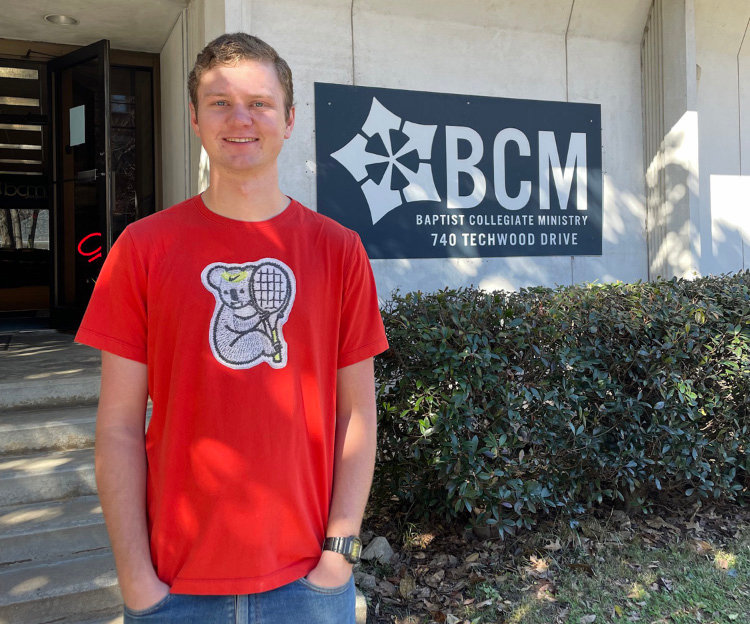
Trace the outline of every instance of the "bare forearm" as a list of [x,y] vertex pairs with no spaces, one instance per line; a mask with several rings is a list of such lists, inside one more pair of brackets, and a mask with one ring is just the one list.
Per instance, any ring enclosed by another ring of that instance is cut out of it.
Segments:
[[[345,537],[358,534],[359,532],[373,477],[376,446],[376,422],[373,363],[371,358],[339,370],[337,378],[336,433],[332,497],[326,534],[330,537]],[[306,576],[310,582],[327,587],[337,586],[347,581],[351,576],[352,565],[341,554],[324,550],[316,567]]]
[[341,433],[337,446],[334,470],[333,490],[327,532],[327,536],[341,536],[358,535],[372,482],[376,448],[376,421],[374,413],[353,413],[347,422],[342,422],[337,429],[337,436]]
[[126,603],[132,602],[129,598],[143,582],[155,576],[150,554],[146,510],[146,459],[143,435],[123,427],[112,426],[97,430],[96,449],[96,474],[98,491],[112,547],[123,597]]
[[167,593],[169,588],[158,579],[151,561],[147,524],[146,495],[145,411],[148,393],[146,365],[103,351],[101,387],[96,433],[96,476],[99,495],[115,559],[120,586],[125,604],[135,609],[141,609],[154,604]]

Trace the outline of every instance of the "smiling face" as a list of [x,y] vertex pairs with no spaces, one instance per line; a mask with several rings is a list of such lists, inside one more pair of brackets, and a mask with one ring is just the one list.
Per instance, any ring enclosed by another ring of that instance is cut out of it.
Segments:
[[202,74],[197,90],[197,111],[191,102],[191,124],[209,157],[212,177],[225,173],[261,175],[266,173],[276,175],[276,162],[284,141],[290,136],[294,123],[294,107],[286,117],[284,93],[272,64],[261,61],[244,60],[233,66],[217,65]]

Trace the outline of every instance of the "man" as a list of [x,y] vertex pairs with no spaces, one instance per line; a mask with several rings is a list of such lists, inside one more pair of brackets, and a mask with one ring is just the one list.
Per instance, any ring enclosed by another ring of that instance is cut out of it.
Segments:
[[[210,159],[210,185],[203,194],[128,226],[107,257],[76,339],[102,350],[102,381],[96,433],[96,477],[125,605],[125,622],[353,623],[354,593],[351,566],[358,556],[358,533],[372,478],[375,452],[375,406],[372,357],[387,348],[369,261],[356,234],[286,197],[279,188],[277,158],[295,123],[291,70],[272,48],[255,37],[240,33],[214,39],[199,55],[189,79],[191,123]],[[151,420],[144,440],[145,410],[149,394],[153,404]]]

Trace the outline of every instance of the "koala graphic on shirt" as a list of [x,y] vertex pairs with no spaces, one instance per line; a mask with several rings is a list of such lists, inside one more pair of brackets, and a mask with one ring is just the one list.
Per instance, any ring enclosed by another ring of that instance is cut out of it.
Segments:
[[288,318],[296,293],[296,280],[290,268],[278,259],[265,258],[255,262],[240,264],[211,263],[201,273],[202,284],[215,296],[216,303],[209,328],[209,340],[213,354],[218,361],[229,368],[238,369],[250,368],[264,362],[275,368],[283,368],[287,363],[288,351],[283,335],[283,326]]

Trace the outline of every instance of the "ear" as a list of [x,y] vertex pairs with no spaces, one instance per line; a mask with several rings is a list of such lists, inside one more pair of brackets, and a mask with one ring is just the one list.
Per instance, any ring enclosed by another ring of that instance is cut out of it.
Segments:
[[286,122],[286,126],[284,134],[284,138],[286,139],[290,138],[294,126],[295,118],[295,107],[292,106],[290,109],[288,118]]
[[193,130],[197,137],[200,139],[200,130],[197,115],[197,111],[195,107],[192,102],[189,103],[190,117],[190,123]]
[[227,267],[223,266],[216,266],[210,270],[207,276],[207,279],[210,285],[215,289],[219,291],[221,290],[221,274],[227,270]]

